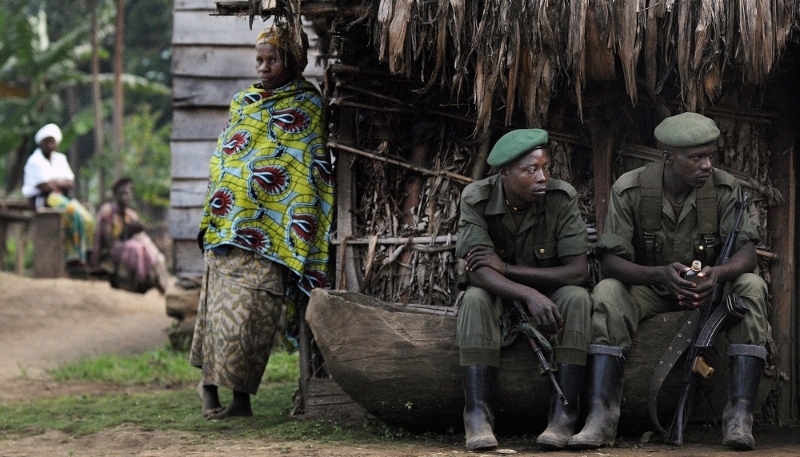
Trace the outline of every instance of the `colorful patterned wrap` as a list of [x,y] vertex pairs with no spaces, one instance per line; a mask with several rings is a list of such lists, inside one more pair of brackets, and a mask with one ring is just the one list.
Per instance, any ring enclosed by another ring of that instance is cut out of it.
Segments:
[[70,199],[59,193],[51,192],[48,196],[46,201],[48,207],[62,209],[64,212],[61,218],[64,232],[63,247],[64,261],[76,261],[87,262],[87,252],[93,244],[94,224],[94,219],[87,209],[76,199]]
[[328,265],[329,254],[328,250],[334,198],[334,178],[330,157],[326,148],[327,125],[321,97],[314,87],[302,77],[276,89],[264,90],[259,83],[235,95],[230,106],[230,118],[219,139],[210,163],[209,187],[200,228],[205,231],[204,240],[205,250],[224,245],[231,245],[260,254],[266,258],[286,266],[297,275],[286,287],[287,309],[284,342],[290,350],[295,348],[299,325],[298,307],[316,287],[329,288],[331,284]]

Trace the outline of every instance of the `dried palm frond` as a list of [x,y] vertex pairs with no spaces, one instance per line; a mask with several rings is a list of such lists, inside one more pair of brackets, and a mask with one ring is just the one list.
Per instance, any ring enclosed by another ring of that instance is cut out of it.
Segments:
[[[648,92],[655,97],[661,89],[664,77],[674,70],[678,74],[684,110],[700,111],[722,93],[722,73],[732,65],[748,83],[760,83],[771,70],[784,48],[792,27],[798,23],[798,4],[790,0],[713,0],[691,1],[638,0],[553,2],[545,0],[525,0],[510,2],[501,0],[465,1],[380,0],[373,12],[374,36],[379,58],[388,62],[392,73],[410,75],[416,70],[429,89],[436,83],[449,88],[458,97],[467,91],[478,118],[477,129],[488,130],[493,116],[495,97],[505,102],[505,124],[510,125],[516,106],[523,108],[527,126],[543,126],[552,95],[559,90],[558,78],[566,74],[576,97],[579,114],[582,110],[582,92],[586,76],[586,33],[588,20],[593,20],[606,40],[605,46],[619,58],[629,98],[635,104],[638,98],[637,78],[643,78]],[[644,59],[644,75],[637,75],[640,56]],[[426,62],[431,56],[433,65],[426,70]]]

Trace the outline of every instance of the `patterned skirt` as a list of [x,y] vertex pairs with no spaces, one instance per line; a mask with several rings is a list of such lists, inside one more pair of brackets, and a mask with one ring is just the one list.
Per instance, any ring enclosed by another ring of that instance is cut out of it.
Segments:
[[253,252],[231,247],[227,253],[219,254],[209,250],[205,252],[205,269],[197,317],[190,355],[190,364],[202,369],[202,381],[204,385],[217,385],[254,395],[259,387],[276,334],[283,328],[282,311],[284,304],[284,281],[287,273],[286,268]]
[[69,199],[61,194],[52,192],[47,196],[47,207],[62,209],[64,212],[62,216],[62,223],[64,232],[63,251],[65,261],[87,261],[87,250],[90,249],[93,243],[94,225],[94,219],[87,209],[83,207],[81,203],[74,199]]

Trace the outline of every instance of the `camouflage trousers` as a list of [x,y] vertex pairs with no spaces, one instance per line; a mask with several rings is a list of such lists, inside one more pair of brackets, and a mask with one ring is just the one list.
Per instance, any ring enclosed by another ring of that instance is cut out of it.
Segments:
[[[598,283],[592,292],[593,306],[592,322],[593,344],[616,346],[628,349],[641,321],[665,312],[684,311],[688,309],[679,306],[673,297],[660,294],[652,286],[642,286],[628,285],[612,278],[607,278]],[[749,310],[741,320],[733,323],[726,332],[727,337],[732,343],[762,346],[766,345],[767,335],[768,295],[767,286],[763,279],[752,273],[746,273],[727,283],[723,293],[723,298],[733,291],[748,302]]]
[[215,385],[250,394],[257,392],[277,333],[282,330],[282,311],[285,301],[283,293],[286,268],[253,252],[231,247],[224,255],[206,250],[204,275],[190,355],[190,364],[202,369],[202,384]]
[[[500,367],[500,349],[508,342],[504,335],[510,335],[510,331],[504,331],[504,327],[508,327],[509,308],[501,299],[478,287],[471,286],[467,289],[458,313],[457,326],[457,336],[461,366],[482,365]],[[592,304],[589,292],[584,288],[576,286],[564,286],[547,295],[556,306],[564,321],[564,330],[551,340],[554,347],[554,363],[561,364],[586,365],[588,346],[591,340],[591,314]]]

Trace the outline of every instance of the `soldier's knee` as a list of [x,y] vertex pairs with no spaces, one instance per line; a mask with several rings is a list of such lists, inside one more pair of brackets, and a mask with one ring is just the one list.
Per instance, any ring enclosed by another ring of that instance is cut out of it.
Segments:
[[607,278],[596,284],[591,294],[591,298],[594,303],[602,302],[607,303],[616,301],[616,299],[626,288],[625,284],[618,280],[611,278]]
[[739,276],[734,283],[734,291],[741,296],[746,297],[753,297],[766,298],[768,293],[767,283],[759,276],[753,273],[746,273]]
[[551,297],[554,301],[560,301],[566,303],[573,304],[576,306],[590,306],[592,301],[591,295],[587,289],[583,287],[571,285],[565,286],[558,289]]
[[474,286],[470,286],[466,290],[462,299],[462,303],[459,310],[459,314],[466,313],[481,313],[490,311],[493,305],[494,296],[485,290]]
[[592,301],[590,293],[584,287],[574,286],[565,286],[560,288],[554,293],[550,297],[556,305],[562,317],[568,325],[573,324],[581,326],[581,322],[589,322],[591,318],[592,308]]

